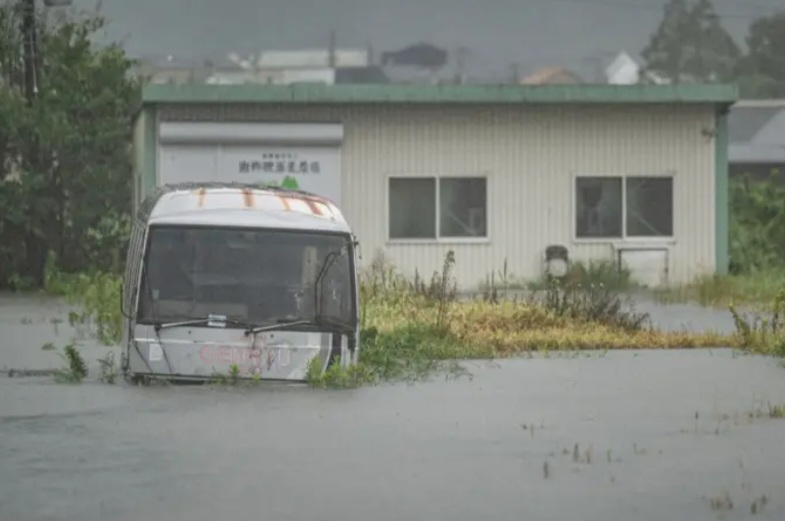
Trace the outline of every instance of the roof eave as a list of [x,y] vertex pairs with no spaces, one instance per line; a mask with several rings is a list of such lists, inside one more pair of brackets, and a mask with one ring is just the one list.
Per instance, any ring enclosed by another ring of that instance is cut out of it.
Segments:
[[549,104],[578,103],[582,104],[677,103],[707,103],[728,107],[738,100],[738,90],[735,85],[714,84],[708,85],[691,84],[671,85],[613,85],[573,84],[545,85],[379,85],[357,84],[325,85],[211,85],[199,84],[183,85],[149,84],[143,89],[143,103],[148,104],[242,103],[332,104],[375,104],[379,103],[434,104]]

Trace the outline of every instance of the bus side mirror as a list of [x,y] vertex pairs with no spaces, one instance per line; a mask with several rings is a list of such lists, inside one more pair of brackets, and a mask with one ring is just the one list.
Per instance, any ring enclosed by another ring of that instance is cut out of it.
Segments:
[[120,294],[120,300],[119,305],[121,313],[125,318],[129,319],[131,318],[130,313],[131,312],[127,312],[124,306],[125,303],[124,298],[124,284],[121,286],[119,294]]
[[353,244],[358,260],[362,260],[362,252],[361,243],[355,239],[352,244]]

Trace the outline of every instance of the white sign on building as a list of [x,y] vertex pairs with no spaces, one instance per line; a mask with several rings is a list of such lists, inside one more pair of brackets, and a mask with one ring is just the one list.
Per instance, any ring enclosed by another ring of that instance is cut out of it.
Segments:
[[260,183],[307,191],[329,198],[337,205],[341,205],[341,153],[342,125],[285,124],[203,123],[179,122],[162,124],[159,139],[159,184],[216,181]]

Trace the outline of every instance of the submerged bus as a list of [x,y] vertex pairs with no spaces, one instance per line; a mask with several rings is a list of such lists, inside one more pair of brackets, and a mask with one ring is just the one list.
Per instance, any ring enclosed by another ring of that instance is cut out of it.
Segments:
[[152,377],[173,380],[205,380],[228,373],[241,379],[304,381],[314,366],[321,371],[336,363],[346,366],[357,362],[359,354],[359,298],[355,236],[338,208],[325,198],[301,191],[239,183],[184,183],[159,187],[139,205],[128,249],[121,302],[124,319],[122,367],[125,378],[133,382]]

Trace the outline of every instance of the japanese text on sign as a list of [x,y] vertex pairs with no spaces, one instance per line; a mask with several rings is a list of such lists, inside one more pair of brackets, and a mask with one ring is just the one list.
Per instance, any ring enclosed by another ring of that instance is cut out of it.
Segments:
[[320,162],[316,161],[308,161],[299,159],[295,154],[281,153],[265,153],[260,160],[243,160],[239,161],[239,173],[252,173],[250,172],[277,174],[318,174],[321,170]]

